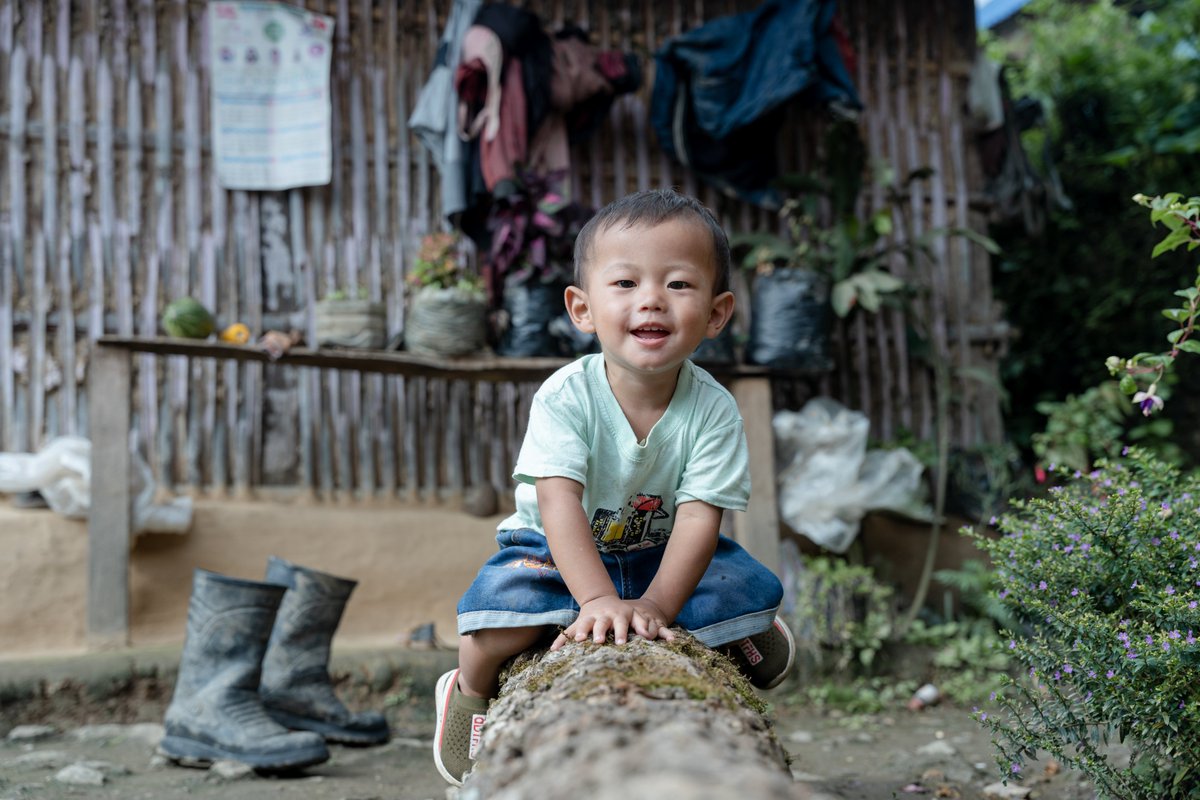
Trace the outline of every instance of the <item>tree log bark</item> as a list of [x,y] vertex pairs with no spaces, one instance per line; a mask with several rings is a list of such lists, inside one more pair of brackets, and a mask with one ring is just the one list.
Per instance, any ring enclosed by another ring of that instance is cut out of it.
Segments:
[[672,798],[727,800],[731,798],[791,798],[793,787],[786,756],[764,715],[765,705],[727,659],[680,632],[674,644],[634,637],[624,646],[572,643],[553,653],[523,657],[506,674],[500,696],[489,711],[478,760],[461,789],[461,800],[514,800],[547,799],[630,800]]

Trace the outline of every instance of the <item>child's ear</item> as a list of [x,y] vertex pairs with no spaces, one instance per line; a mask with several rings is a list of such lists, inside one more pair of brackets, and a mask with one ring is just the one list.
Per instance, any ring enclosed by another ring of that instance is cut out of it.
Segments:
[[588,296],[581,288],[574,286],[568,286],[565,291],[564,300],[569,315],[573,323],[578,330],[586,334],[595,333],[595,327],[590,314],[590,306]]
[[706,330],[706,337],[715,338],[730,320],[734,309],[735,300],[732,292],[726,291],[714,298]]

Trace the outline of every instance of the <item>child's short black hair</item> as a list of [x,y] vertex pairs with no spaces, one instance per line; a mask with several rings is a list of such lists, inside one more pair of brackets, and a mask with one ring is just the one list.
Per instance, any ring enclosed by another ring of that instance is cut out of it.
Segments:
[[676,218],[689,218],[704,226],[711,235],[716,273],[714,277],[714,297],[729,290],[732,265],[729,241],[725,232],[710,210],[694,198],[671,189],[661,189],[632,193],[605,206],[585,224],[576,239],[574,251],[574,283],[582,287],[584,268],[596,236],[617,226],[628,228],[640,225],[655,226]]

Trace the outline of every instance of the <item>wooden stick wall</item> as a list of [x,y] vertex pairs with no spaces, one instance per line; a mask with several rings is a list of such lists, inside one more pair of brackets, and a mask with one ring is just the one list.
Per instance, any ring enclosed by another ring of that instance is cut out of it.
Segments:
[[[301,5],[336,17],[332,75],[334,171],[331,185],[280,192],[229,191],[218,185],[212,165],[205,4],[196,0],[0,0],[0,436],[2,451],[34,451],[56,435],[88,433],[86,396],[89,343],[104,332],[154,336],[166,302],[189,293],[217,312],[219,325],[242,320],[254,330],[297,327],[313,337],[312,301],[334,290],[363,286],[387,306],[390,333],[404,326],[404,279],[420,236],[440,227],[437,175],[425,150],[409,135],[404,122],[431,67],[449,0],[308,0]],[[534,385],[462,383],[268,367],[139,355],[134,397],[136,442],[163,486],[242,493],[260,484],[298,484],[326,497],[341,493],[428,497],[486,482],[506,491]],[[937,170],[934,180],[913,186],[908,203],[918,227],[957,225],[983,230],[983,216],[971,205],[981,183],[961,109],[973,45],[972,5],[964,0],[844,0],[841,11],[857,52],[856,82],[867,109],[860,121],[872,158],[889,161],[900,174],[925,165]],[[908,350],[907,327],[914,322],[929,335],[932,351],[951,365],[953,439],[961,446],[998,442],[1002,436],[997,389],[983,377],[995,376],[997,311],[992,300],[986,254],[975,246],[950,240],[913,280],[925,288],[912,321],[895,312],[854,316],[835,330],[837,369],[815,386],[776,386],[780,406],[819,391],[869,413],[877,437],[933,436],[935,410],[933,376],[927,362]],[[646,88],[617,102],[599,135],[572,155],[576,195],[596,206],[634,189],[673,185],[696,194],[718,212],[729,231],[778,228],[774,215],[724,197],[664,157],[649,131],[649,68]],[[553,27],[570,21],[591,29],[599,44],[649,56],[666,37],[753,4],[728,0],[602,2],[598,0],[541,0],[530,5]],[[798,110],[778,141],[782,170],[812,169],[821,148],[820,124]],[[882,201],[863,197],[864,214]]]

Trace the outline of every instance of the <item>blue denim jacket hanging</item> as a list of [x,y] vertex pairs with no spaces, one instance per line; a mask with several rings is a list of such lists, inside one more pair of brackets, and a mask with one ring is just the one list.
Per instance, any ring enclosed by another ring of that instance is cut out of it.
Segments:
[[769,207],[779,205],[778,193],[768,185],[777,174],[775,163],[775,139],[786,102],[801,94],[814,105],[859,109],[863,106],[830,29],[836,9],[836,0],[769,0],[753,11],[717,18],[702,26],[667,40],[657,54],[650,118],[660,144],[669,155],[697,172],[704,179],[751,202]]

